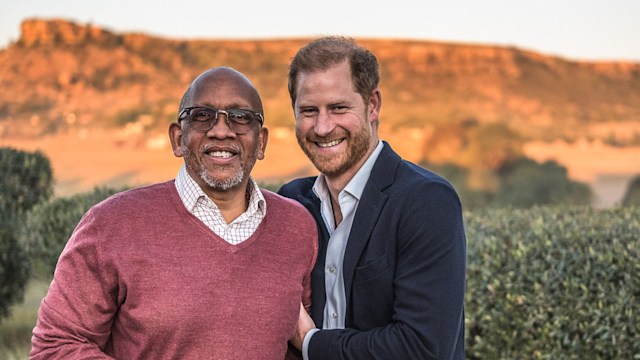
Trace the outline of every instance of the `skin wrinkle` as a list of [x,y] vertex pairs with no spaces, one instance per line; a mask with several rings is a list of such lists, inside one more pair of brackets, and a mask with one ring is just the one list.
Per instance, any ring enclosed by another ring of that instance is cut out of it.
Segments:
[[[217,180],[211,176],[206,168],[202,167],[194,170],[189,162],[184,162],[189,170],[194,173],[198,173],[201,179],[212,188],[221,191],[225,191],[234,187],[241,183],[245,177],[245,173],[243,168],[239,168],[234,177],[223,180]],[[187,146],[187,136],[183,136],[182,139],[181,150],[184,157],[192,156]],[[258,158],[258,146],[254,150],[253,157]],[[205,153],[206,148],[200,151]]]

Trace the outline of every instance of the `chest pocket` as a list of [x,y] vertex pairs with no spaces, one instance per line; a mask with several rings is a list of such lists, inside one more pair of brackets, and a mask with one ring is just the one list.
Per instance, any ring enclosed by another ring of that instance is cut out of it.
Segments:
[[385,271],[389,266],[389,262],[387,258],[386,254],[385,254],[363,265],[356,268],[354,281],[364,281],[376,278],[379,275]]

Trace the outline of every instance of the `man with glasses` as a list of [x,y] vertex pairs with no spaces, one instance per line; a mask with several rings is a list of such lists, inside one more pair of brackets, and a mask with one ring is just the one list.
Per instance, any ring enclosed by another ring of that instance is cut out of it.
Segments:
[[42,302],[32,340],[31,359],[283,359],[297,323],[301,301],[308,309],[310,296],[310,276],[317,250],[316,224],[308,212],[296,202],[259,188],[250,175],[256,160],[264,158],[268,135],[264,122],[262,103],[258,92],[244,75],[230,68],[218,67],[205,72],[195,79],[183,96],[176,121],[168,127],[174,155],[185,160],[175,180],[130,190],[116,195],[90,209],[80,222],[61,255],[48,293]]
[[299,50],[291,62],[289,72],[289,89],[295,117],[295,126],[298,143],[321,174],[317,177],[298,179],[282,187],[280,193],[299,201],[310,211],[318,223],[320,245],[318,259],[312,274],[312,320],[303,309],[294,343],[301,350],[305,359],[464,359],[464,337],[465,239],[460,202],[454,188],[444,178],[400,158],[387,143],[379,140],[378,127],[382,98],[378,84],[380,76],[376,56],[347,38],[326,37],[315,40]]

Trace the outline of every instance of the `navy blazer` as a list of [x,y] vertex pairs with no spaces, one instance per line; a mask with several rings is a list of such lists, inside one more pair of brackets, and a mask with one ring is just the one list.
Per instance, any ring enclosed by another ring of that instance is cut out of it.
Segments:
[[[466,243],[460,201],[453,187],[443,178],[414,164],[401,159],[386,142],[373,168],[356,211],[344,256],[343,272],[347,306],[345,323],[346,329],[322,330],[313,335],[309,344],[309,359],[464,359],[464,307]],[[301,202],[318,222],[319,249],[318,258],[312,273],[312,303],[311,316],[316,324],[322,325],[325,302],[324,267],[329,236],[320,214],[320,201],[312,189],[316,176],[295,180],[282,186],[278,193]]]

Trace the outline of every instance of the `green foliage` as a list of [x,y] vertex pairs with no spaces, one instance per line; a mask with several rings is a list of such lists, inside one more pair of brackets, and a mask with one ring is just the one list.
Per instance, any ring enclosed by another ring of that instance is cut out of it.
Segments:
[[22,300],[24,289],[30,273],[30,268],[28,259],[24,251],[19,245],[14,236],[3,228],[0,232],[0,319],[9,315],[9,309],[12,304]]
[[20,236],[36,270],[36,274],[45,278],[51,277],[55,268],[58,257],[79,221],[89,208],[110,196],[122,190],[103,187],[97,187],[91,191],[68,197],[57,198],[37,205],[27,214],[25,223]]
[[591,191],[587,185],[573,181],[568,178],[566,169],[554,161],[547,161],[541,164],[527,158],[520,159],[507,163],[500,168],[498,172],[500,180],[500,188],[495,200],[495,205],[500,206],[529,207],[536,205],[568,204],[573,205],[588,205],[591,201]]
[[258,187],[263,188],[269,190],[273,192],[277,192],[279,188],[283,185],[281,182],[265,182],[262,181],[258,182]]
[[49,160],[40,152],[31,153],[8,148],[0,148],[0,290],[0,320],[8,315],[10,305],[21,300],[30,271],[29,261],[23,249],[18,242],[16,232],[22,222],[25,212],[38,203],[47,199],[51,196],[53,179]]
[[19,360],[28,359],[31,348],[31,339],[32,331],[37,320],[37,314],[41,300],[47,292],[50,282],[30,279],[26,287],[23,302],[12,306],[10,316],[3,320],[0,324],[0,359],[7,360]]
[[492,193],[488,191],[472,189],[468,185],[470,174],[468,169],[449,163],[441,165],[427,165],[426,167],[448,180],[455,188],[461,201],[463,208],[468,209],[477,209],[488,205],[493,197]]
[[640,206],[640,176],[636,176],[630,183],[627,188],[626,192],[623,198],[622,203],[624,205],[629,206],[631,205]]
[[464,163],[469,167],[479,167],[493,169],[497,169],[504,164],[517,158],[522,156],[522,152],[523,142],[516,132],[503,123],[495,122],[497,123],[479,124],[475,126],[468,126],[465,140],[466,144],[461,154]]
[[468,248],[466,307],[467,354],[469,359],[636,359],[640,358],[640,278],[640,264],[638,260],[640,245],[640,207],[629,207],[598,211],[587,207],[535,207],[527,210],[515,209],[497,209],[465,213]]
[[[486,207],[507,207],[524,208],[543,205],[590,205],[592,194],[588,185],[570,180],[567,175],[566,169],[552,160],[541,164],[527,158],[520,158],[502,165],[500,169],[486,173],[474,173],[467,168],[449,163],[438,165],[422,164],[422,165],[446,178],[456,189],[464,208],[470,210]],[[493,190],[478,189],[468,185],[474,182],[478,183],[482,179],[472,178],[483,174],[494,176],[498,183],[497,189]]]
[[0,176],[0,208],[3,212],[2,221],[14,220],[16,216],[28,209],[39,202],[48,199],[52,194],[53,177],[49,160],[45,155],[38,151],[33,153],[21,151],[10,148],[0,148],[0,168],[2,176]]

